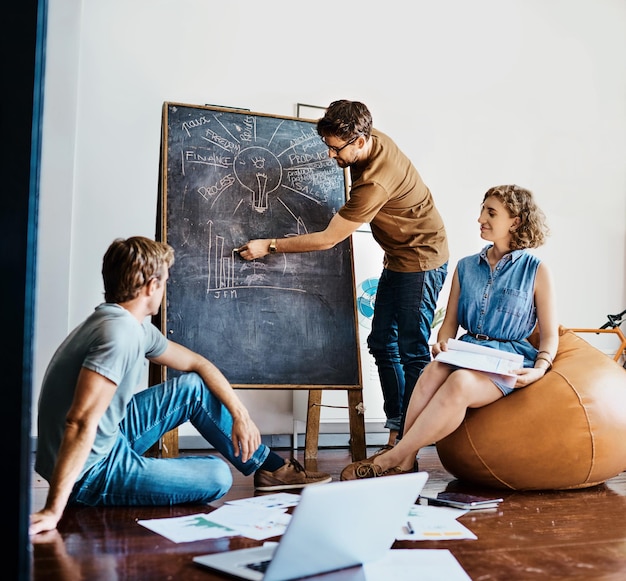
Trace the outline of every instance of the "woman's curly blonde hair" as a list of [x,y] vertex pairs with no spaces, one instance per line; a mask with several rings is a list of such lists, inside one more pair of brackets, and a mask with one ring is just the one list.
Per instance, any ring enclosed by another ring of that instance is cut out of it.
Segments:
[[495,197],[505,206],[511,218],[520,217],[520,223],[516,230],[511,233],[510,250],[540,247],[544,243],[550,232],[546,222],[545,214],[535,203],[532,192],[516,185],[501,185],[490,188],[484,195],[483,203],[490,197]]

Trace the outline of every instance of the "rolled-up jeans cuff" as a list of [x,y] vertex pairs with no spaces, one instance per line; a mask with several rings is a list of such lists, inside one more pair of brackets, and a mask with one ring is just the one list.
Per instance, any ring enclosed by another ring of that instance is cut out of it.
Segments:
[[399,431],[400,430],[401,422],[401,417],[396,417],[398,418],[391,418],[387,419],[384,425],[385,428],[391,430],[395,431]]

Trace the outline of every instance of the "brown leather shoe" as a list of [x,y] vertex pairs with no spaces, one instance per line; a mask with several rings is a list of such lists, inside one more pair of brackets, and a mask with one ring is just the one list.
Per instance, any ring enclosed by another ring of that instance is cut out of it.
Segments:
[[355,462],[345,467],[342,471],[340,477],[341,481],[389,476],[410,473],[414,471],[413,469],[406,471],[403,470],[399,467],[394,467],[384,470],[379,466],[373,463],[371,458],[364,460]]
[[[366,459],[360,462],[365,462],[372,463],[375,458],[388,451],[394,449],[394,446],[388,445],[384,445],[371,456]],[[414,473],[419,471],[418,457],[416,456],[414,463],[413,469]]]
[[260,469],[255,472],[254,477],[254,485],[256,490],[263,491],[274,491],[292,489],[296,489],[315,484],[322,484],[330,482],[332,479],[331,475],[327,473],[306,471],[302,465],[295,459],[292,459],[280,468],[272,472]]

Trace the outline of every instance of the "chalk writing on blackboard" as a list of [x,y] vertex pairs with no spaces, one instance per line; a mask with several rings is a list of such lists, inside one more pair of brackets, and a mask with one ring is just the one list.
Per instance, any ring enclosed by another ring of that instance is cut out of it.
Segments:
[[170,274],[166,298],[166,331],[171,338],[206,355],[218,365],[233,384],[294,385],[360,385],[352,248],[350,239],[327,251],[296,254],[276,254],[249,263],[239,258],[236,249],[249,239],[288,237],[324,229],[346,199],[345,174],[328,155],[312,121],[213,107],[168,103],[164,104],[161,195],[163,200],[164,238],[176,251],[176,262]]

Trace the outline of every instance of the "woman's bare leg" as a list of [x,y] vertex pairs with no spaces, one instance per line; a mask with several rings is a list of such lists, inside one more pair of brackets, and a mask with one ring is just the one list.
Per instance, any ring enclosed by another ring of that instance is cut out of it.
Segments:
[[404,435],[394,448],[376,457],[374,463],[384,470],[397,466],[406,471],[411,470],[417,453],[420,448],[433,443],[452,433],[463,421],[467,408],[475,408],[482,407],[503,397],[502,393],[485,374],[466,369],[459,369],[447,375],[443,383],[428,397],[433,385],[422,392],[417,390],[422,378],[418,382],[408,409]]
[[454,370],[454,368],[446,364],[437,362],[432,362],[425,367],[416,384],[412,394],[406,414],[405,423],[405,432],[410,427],[425,408],[438,390],[445,382]]

